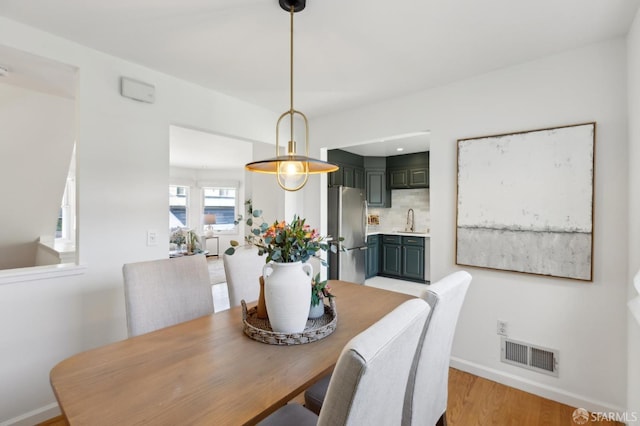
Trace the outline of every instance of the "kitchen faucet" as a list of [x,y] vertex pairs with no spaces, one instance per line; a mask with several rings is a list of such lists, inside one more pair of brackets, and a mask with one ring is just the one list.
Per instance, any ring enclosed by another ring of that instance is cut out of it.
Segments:
[[405,230],[410,232],[414,232],[414,210],[411,208],[409,208],[407,214],[407,222]]

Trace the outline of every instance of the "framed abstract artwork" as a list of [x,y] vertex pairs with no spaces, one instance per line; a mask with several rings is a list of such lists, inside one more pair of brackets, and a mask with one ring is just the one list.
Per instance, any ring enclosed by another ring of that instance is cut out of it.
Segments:
[[457,140],[457,211],[456,234],[456,264],[588,281],[592,281],[594,190],[595,163],[594,159],[596,122],[582,124],[482,137]]

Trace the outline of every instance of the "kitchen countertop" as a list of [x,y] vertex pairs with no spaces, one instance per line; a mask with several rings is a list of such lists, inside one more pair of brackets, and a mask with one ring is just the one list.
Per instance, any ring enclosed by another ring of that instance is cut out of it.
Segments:
[[430,238],[430,234],[426,232],[424,233],[418,232],[414,232],[392,231],[388,231],[380,230],[378,231],[371,231],[366,234],[369,235],[392,235],[411,236],[427,238]]

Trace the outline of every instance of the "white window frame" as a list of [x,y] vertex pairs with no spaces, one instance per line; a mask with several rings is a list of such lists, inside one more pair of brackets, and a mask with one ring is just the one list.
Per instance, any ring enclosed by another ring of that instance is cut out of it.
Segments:
[[76,188],[75,177],[70,174],[67,178],[61,205],[61,233],[60,237],[56,238],[56,241],[69,242],[75,242],[76,224],[76,203],[75,190]]
[[[234,209],[233,215],[234,221],[238,221],[241,209],[240,202],[240,185],[237,183],[230,183],[226,182],[222,183],[202,183],[199,185],[201,192],[201,208],[200,213],[203,232],[206,231],[204,222],[204,218],[206,207],[206,202],[205,191],[208,189],[231,189],[235,190]],[[230,228],[228,224],[215,224],[212,226],[214,234],[237,234],[239,225],[234,223]]]
[[[180,225],[170,224],[170,228],[174,228],[178,226],[183,227],[190,227],[190,210],[191,188],[189,185],[179,184],[169,184],[169,213],[171,213],[171,205],[178,205],[171,202],[171,196],[172,198],[171,189],[172,187],[179,188],[185,188],[185,225]],[[176,188],[176,197],[178,197],[178,191]]]

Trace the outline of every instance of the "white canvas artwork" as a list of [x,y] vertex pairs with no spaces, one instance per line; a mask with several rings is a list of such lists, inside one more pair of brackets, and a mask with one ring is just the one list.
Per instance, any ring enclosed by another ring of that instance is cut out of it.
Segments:
[[457,264],[592,281],[593,200],[595,123],[486,137],[458,140],[458,182],[456,260]]

